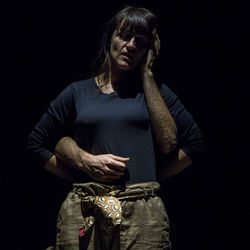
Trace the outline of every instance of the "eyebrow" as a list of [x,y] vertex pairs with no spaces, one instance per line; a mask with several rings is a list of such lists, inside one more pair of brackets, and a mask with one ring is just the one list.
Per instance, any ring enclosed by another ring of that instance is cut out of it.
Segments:
[[[129,32],[124,31],[125,33],[130,34],[138,38],[142,38],[148,40],[147,36],[137,33],[131,34],[133,33]],[[122,31],[122,33],[123,33],[123,32]]]

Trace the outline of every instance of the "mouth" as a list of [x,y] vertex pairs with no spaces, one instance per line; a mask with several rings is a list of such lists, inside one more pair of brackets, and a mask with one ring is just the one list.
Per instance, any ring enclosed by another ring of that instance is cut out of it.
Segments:
[[127,61],[131,63],[134,59],[134,58],[131,54],[124,52],[125,53],[121,53],[121,56]]

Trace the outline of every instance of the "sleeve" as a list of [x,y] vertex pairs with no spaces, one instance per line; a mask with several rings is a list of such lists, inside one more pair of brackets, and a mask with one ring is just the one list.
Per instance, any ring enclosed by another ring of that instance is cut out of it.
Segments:
[[178,136],[177,137],[178,142],[177,144],[177,148],[182,150],[189,156],[193,163],[199,162],[202,159],[206,152],[206,147],[203,134],[190,113],[186,109],[179,99],[177,95],[170,90],[165,84],[161,84],[159,88],[160,93],[171,114],[173,117],[177,127]]
[[76,114],[75,103],[75,92],[71,83],[70,85],[63,90],[55,100],[51,102],[47,112],[43,115],[41,119],[36,125],[32,131],[28,136],[27,143],[27,152],[30,158],[36,162],[39,162],[43,166],[51,157],[54,153],[54,149],[57,142],[61,137],[66,136],[73,136],[73,122]]

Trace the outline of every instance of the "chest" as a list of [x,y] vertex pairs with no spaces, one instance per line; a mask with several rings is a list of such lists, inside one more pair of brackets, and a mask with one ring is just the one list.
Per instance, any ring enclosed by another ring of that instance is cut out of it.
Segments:
[[87,98],[77,105],[77,114],[75,122],[77,125],[86,126],[110,126],[111,129],[114,126],[129,126],[148,127],[149,123],[149,117],[145,101],[144,95],[140,93],[136,97],[132,98],[121,98],[118,96],[102,95],[97,98]]

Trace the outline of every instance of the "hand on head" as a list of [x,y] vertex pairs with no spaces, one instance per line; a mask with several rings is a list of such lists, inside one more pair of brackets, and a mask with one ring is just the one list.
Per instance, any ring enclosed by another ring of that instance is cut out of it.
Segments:
[[146,70],[152,71],[152,70],[155,60],[159,54],[160,48],[160,40],[156,31],[156,29],[154,29],[152,33],[154,33],[153,34],[152,38],[151,43],[148,50],[145,55],[144,60],[142,64],[141,69],[142,74],[146,72],[148,71]]

